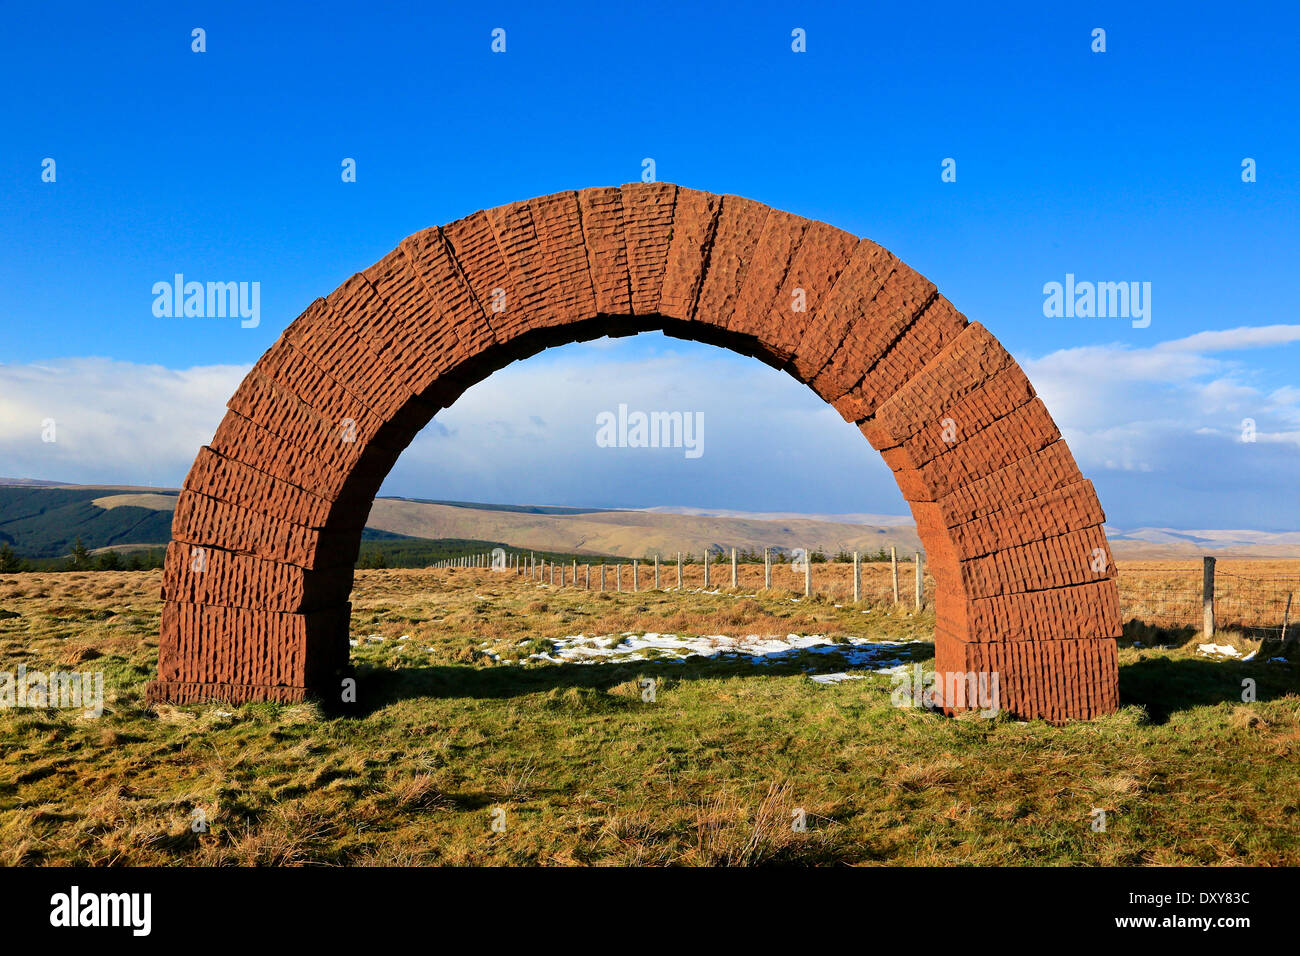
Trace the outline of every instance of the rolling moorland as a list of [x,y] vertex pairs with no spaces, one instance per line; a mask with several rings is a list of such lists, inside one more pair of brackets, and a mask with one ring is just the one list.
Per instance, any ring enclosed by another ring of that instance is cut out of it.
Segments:
[[[530,864],[1300,864],[1300,666],[1248,654],[1259,647],[1238,639],[1238,656],[1204,656],[1193,638],[1138,628],[1120,643],[1120,713],[1059,728],[1009,717],[948,719],[892,699],[897,674],[933,666],[932,616],[873,600],[857,605],[783,590],[701,589],[697,565],[682,590],[602,592],[553,587],[507,573],[464,570],[359,570],[351,623],[359,702],[344,714],[306,705],[146,707],[143,687],[156,668],[159,571],[0,575],[0,658],[33,671],[92,671],[104,674],[106,706],[98,718],[56,709],[0,709],[0,864],[174,865]],[[1244,679],[1257,681],[1258,700],[1242,703]]]
[[[618,511],[603,509],[526,505],[504,505],[378,497],[368,518],[363,556],[384,552],[392,565],[421,566],[451,552],[432,546],[437,540],[497,544],[552,554],[645,558],[655,554],[673,557],[678,550],[698,556],[707,548],[761,552],[765,546],[787,554],[797,547],[832,555],[855,551],[873,555],[894,545],[905,556],[921,548],[910,518],[884,515],[772,515],[666,507]],[[176,490],[97,486],[7,485],[0,479],[0,541],[41,571],[59,566],[78,538],[92,553],[106,549],[150,552],[155,558],[168,541]],[[1193,559],[1204,555],[1259,560],[1300,558],[1300,533],[1149,528],[1129,529],[1106,528],[1116,558],[1151,560]]]
[[[697,556],[710,537],[728,545],[806,545],[810,526],[844,526],[843,535],[912,532],[901,519],[626,512],[379,499],[357,573],[351,625],[357,705],[146,706],[143,686],[156,672],[160,571],[0,573],[0,671],[102,673],[106,698],[101,716],[50,708],[0,708],[0,865],[600,864],[1300,864],[1300,666],[1250,630],[1220,632],[1209,652],[1198,638],[1200,568],[1197,559],[1118,561],[1125,634],[1120,649],[1120,713],[1059,728],[1009,717],[945,719],[897,698],[899,675],[933,668],[933,612],[908,606],[913,565],[901,565],[903,605],[894,605],[888,563],[864,565],[862,601],[853,603],[849,565],[817,564],[812,597],[802,595],[802,574],[780,564],[766,590],[760,565],[742,565],[736,589],[722,563],[706,589],[700,564],[687,564],[681,590],[670,562],[657,590],[647,565],[633,594],[626,559],[652,550],[632,543],[688,525]],[[167,538],[174,495],[158,489],[0,488],[0,541],[40,550],[61,568],[70,532],[97,549],[155,548]],[[419,564],[485,548],[524,533],[557,536],[561,550],[534,548],[550,560],[624,564],[603,591],[572,588],[486,570],[365,569],[376,553]],[[1224,561],[1222,610],[1277,632],[1280,593],[1298,579],[1293,561]],[[1173,541],[1132,540],[1134,547],[1183,548],[1189,536],[1160,531]],[[1243,700],[1243,681],[1255,681],[1256,700]]]

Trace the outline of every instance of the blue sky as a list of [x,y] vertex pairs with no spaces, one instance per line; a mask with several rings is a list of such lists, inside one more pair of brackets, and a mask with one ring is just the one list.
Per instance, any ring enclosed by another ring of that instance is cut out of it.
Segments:
[[[1300,530],[1293,497],[1300,450],[1300,338],[1293,282],[1300,256],[1300,16],[1291,4],[1234,6],[1092,4],[906,5],[541,5],[261,4],[26,5],[6,11],[0,74],[0,475],[177,485],[242,373],[306,305],[419,229],[486,207],[556,190],[637,180],[648,156],[664,181],[746,196],[874,238],[930,278],[972,319],[982,321],[1024,362],[1117,524]],[[683,504],[763,510],[901,512],[903,505],[874,451],[803,388],[754,362],[705,347],[648,336],[550,351],[477,386],[422,436],[390,478],[385,493],[620,506]],[[593,447],[593,415],[620,402],[706,411],[711,445],[700,461]],[[150,287],[179,271],[191,278],[261,282],[261,323],[154,317]],[[1044,318],[1042,285],[1070,273],[1082,280],[1151,282],[1152,325],[1135,330],[1125,318]],[[759,442],[727,386],[788,422]],[[62,423],[57,448],[38,440],[47,414]],[[1244,417],[1256,419],[1259,442],[1238,440]],[[507,53],[490,52],[492,28],[507,30]],[[340,181],[342,158],[357,159],[357,183]],[[207,53],[191,52],[192,28],[206,29]],[[1258,182],[1241,182],[1242,158],[1257,161]],[[793,28],[807,30],[807,53],[790,51]],[[940,162],[956,159],[957,182],[940,182]],[[1090,52],[1093,28],[1106,29],[1106,53]],[[57,182],[41,182],[43,158],[56,159]]]

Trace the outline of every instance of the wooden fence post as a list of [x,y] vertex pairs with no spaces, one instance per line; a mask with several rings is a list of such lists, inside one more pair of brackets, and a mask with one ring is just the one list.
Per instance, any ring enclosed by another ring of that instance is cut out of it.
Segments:
[[584,566],[584,586],[586,590],[590,590],[590,565],[589,563]]
[[860,602],[861,596],[861,574],[859,552],[853,551],[853,601],[855,604]]
[[1288,632],[1290,612],[1294,591],[1288,594],[1281,631],[1279,655],[1286,651],[1288,647],[1287,630]]
[[920,612],[924,607],[923,574],[921,556],[920,552],[914,553],[915,571],[915,611]]
[[738,587],[737,562],[736,550],[733,546],[731,549],[731,586],[733,589]]
[[632,591],[636,593],[639,589],[639,559],[632,559]]
[[621,563],[616,563],[616,591],[621,593]]
[[764,586],[766,590],[771,590],[772,583],[771,574],[771,567],[770,548],[764,547]]
[[1207,641],[1214,637],[1215,627],[1214,605],[1215,557],[1203,557],[1203,635]]
[[660,590],[660,563],[659,556],[657,553],[654,558],[654,590]]
[[606,577],[605,573],[606,567],[603,561],[600,566],[600,580],[599,591],[604,592],[606,588]]
[[805,596],[811,596],[812,591],[811,572],[811,553],[805,549]]
[[899,584],[897,554],[896,546],[891,546],[890,552],[891,556],[891,563],[893,590],[893,602],[896,607],[899,603]]
[[677,586],[678,590],[681,590],[683,582],[682,577],[682,554],[679,550],[677,553]]
[[706,547],[704,554],[704,587],[707,591],[710,582],[709,563],[709,557],[710,557],[708,548]]

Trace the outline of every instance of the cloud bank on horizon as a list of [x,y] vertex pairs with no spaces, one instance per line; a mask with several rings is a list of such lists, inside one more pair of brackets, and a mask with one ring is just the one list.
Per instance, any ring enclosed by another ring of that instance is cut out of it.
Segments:
[[[756,361],[705,345],[649,334],[561,347],[503,369],[471,389],[423,430],[388,476],[382,494],[460,500],[612,507],[679,505],[752,511],[814,513],[907,513],[885,463],[854,428],[802,384]],[[1294,491],[1300,452],[1300,388],[1287,385],[1268,389],[1257,386],[1250,351],[1283,349],[1300,341],[1300,325],[1283,324],[1205,331],[1147,346],[1100,344],[1066,348],[1038,356],[1017,356],[1098,491],[1112,525],[1300,531]],[[199,446],[209,440],[248,366],[228,364],[175,369],[103,358],[70,358],[36,364],[0,365],[0,475],[88,483],[179,486]],[[681,413],[687,424],[699,420],[697,456],[687,447],[638,447],[637,413]],[[621,422],[622,441],[610,442],[609,422]]]

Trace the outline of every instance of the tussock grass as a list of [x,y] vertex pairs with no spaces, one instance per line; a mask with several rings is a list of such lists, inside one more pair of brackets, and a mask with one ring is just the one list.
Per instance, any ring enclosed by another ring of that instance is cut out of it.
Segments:
[[[1120,645],[1122,709],[1113,716],[1060,728],[1008,718],[955,720],[890,705],[891,682],[883,675],[824,687],[808,681],[809,671],[844,669],[838,654],[800,654],[762,665],[739,659],[638,660],[584,665],[528,662],[527,651],[579,633],[606,647],[633,633],[865,636],[904,641],[928,667],[933,616],[776,593],[606,592],[563,590],[489,572],[360,571],[351,627],[361,695],[359,713],[336,717],[314,704],[145,708],[142,689],[156,667],[159,572],[0,575],[0,668],[103,670],[108,701],[98,720],[58,710],[0,710],[0,865],[411,865],[444,864],[639,865],[1030,864],[1300,864],[1300,666],[1259,661],[1210,661],[1155,630]],[[1092,832],[1090,812],[1105,809],[1107,832]],[[1257,701],[1241,701],[1243,679],[1256,681]],[[518,650],[511,664],[486,655],[493,648]],[[655,680],[656,700],[643,701],[642,679]],[[497,812],[504,813],[505,832],[490,829]]]

